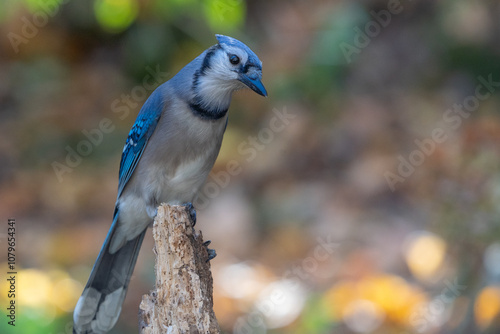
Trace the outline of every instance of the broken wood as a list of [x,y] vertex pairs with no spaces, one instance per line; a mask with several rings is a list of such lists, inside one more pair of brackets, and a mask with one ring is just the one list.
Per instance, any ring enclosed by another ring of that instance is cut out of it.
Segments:
[[153,230],[153,235],[155,242],[154,252],[156,256],[155,267],[156,282],[155,287],[148,295],[143,295],[139,310],[139,326],[140,334],[173,334],[220,333],[220,329],[213,310],[213,283],[207,249],[203,242],[201,230],[196,234],[189,210],[184,206],[162,204],[158,209],[158,213],[154,221]]

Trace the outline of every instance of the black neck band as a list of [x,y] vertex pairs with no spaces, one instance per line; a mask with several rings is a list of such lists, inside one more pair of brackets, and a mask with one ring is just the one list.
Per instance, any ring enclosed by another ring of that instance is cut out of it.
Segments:
[[220,108],[208,109],[204,108],[199,102],[190,102],[189,106],[195,115],[203,119],[208,120],[216,120],[220,119],[225,116],[228,110],[229,109],[218,109]]

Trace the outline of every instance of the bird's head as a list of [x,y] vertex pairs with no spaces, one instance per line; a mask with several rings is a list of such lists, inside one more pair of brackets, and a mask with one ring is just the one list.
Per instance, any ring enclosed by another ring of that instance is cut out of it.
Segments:
[[201,76],[206,76],[207,81],[217,84],[219,88],[225,88],[232,91],[246,87],[263,96],[267,96],[267,92],[262,82],[262,63],[254,52],[247,46],[243,43],[231,37],[216,34],[218,44],[210,48],[206,53],[200,73]]

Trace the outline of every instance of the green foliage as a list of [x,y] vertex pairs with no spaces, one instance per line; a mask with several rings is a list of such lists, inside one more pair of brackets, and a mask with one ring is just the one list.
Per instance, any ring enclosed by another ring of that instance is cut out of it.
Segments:
[[309,333],[315,333],[319,334],[331,332],[331,327],[333,326],[331,318],[328,313],[327,309],[324,304],[323,297],[316,295],[310,298],[304,309],[304,311],[299,322],[300,324],[295,332],[296,334]]
[[94,9],[97,20],[104,30],[111,32],[121,32],[130,26],[135,20],[138,14],[138,4],[136,0],[96,0],[94,4]]
[[27,8],[33,13],[37,12],[42,11],[50,15],[56,12],[57,12],[63,1],[61,0],[24,0],[25,3]]
[[207,20],[210,26],[213,30],[221,29],[232,30],[242,25],[246,12],[245,2],[241,0],[208,0],[204,2],[204,12]]

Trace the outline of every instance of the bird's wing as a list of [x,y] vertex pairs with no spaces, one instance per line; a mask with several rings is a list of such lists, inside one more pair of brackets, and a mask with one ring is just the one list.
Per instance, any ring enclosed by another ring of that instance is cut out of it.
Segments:
[[153,133],[161,116],[164,105],[164,101],[160,92],[157,89],[149,98],[143,106],[135,122],[128,135],[123,151],[120,165],[119,176],[118,196],[119,198],[123,190],[133,173],[144,151],[149,139]]

